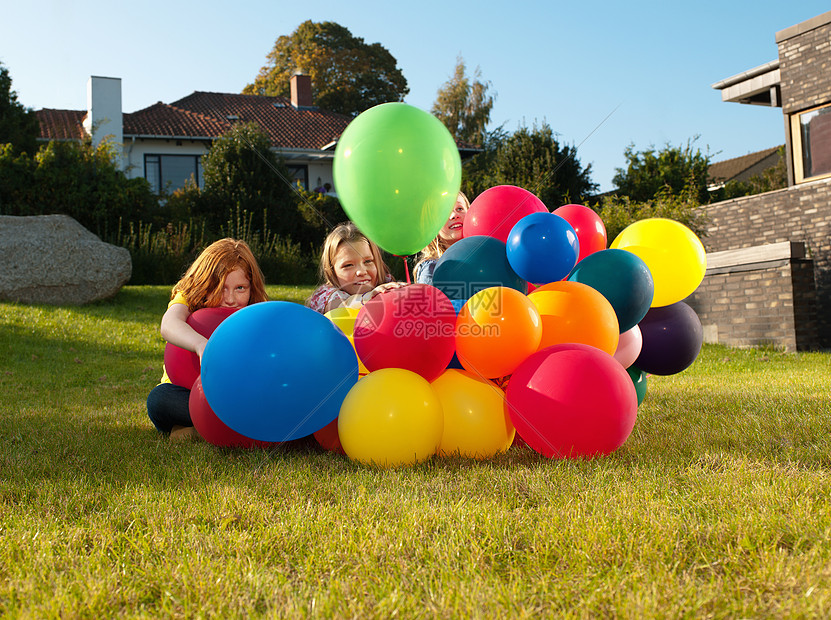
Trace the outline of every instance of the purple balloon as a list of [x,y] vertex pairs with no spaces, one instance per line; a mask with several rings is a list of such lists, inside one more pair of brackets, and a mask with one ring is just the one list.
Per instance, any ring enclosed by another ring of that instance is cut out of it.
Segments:
[[651,308],[639,324],[643,341],[641,353],[633,365],[647,373],[658,375],[669,375],[679,373],[691,365],[699,354],[703,341],[703,330],[698,316],[690,306],[680,301],[670,305]]

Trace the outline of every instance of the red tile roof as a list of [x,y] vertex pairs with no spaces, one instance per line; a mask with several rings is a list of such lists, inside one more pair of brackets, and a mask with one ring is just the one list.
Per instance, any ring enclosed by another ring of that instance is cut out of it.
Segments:
[[281,97],[203,92],[197,91],[186,97],[172,103],[172,106],[220,119],[226,119],[230,116],[239,118],[235,122],[256,122],[269,136],[274,147],[292,149],[321,149],[339,137],[352,119],[348,116],[318,109],[294,108],[288,99]]
[[[168,138],[175,137],[215,139],[222,135],[236,122],[256,122],[269,137],[273,148],[320,150],[337,139],[352,119],[347,116],[314,108],[294,108],[288,99],[279,97],[202,92],[198,91],[169,105],[160,102],[136,112],[123,114],[123,134],[125,139],[132,136]],[[81,139],[85,135],[82,124],[86,111],[42,109],[36,112],[41,124],[41,138],[46,140]]]
[[[234,122],[256,122],[269,137],[273,147],[280,149],[320,150],[337,140],[352,119],[348,116],[315,108],[294,108],[287,98],[266,96],[204,92],[198,91],[170,104],[159,102],[136,112],[123,114],[123,137],[193,138],[214,139],[226,133]],[[82,125],[85,111],[43,109],[36,112],[41,124],[41,138],[45,140],[81,139],[86,135]],[[456,140],[460,153],[468,157],[479,151],[480,147]]]
[[160,137],[214,138],[223,134],[231,127],[231,123],[226,120],[220,120],[194,112],[178,108],[174,106],[159,102],[149,107],[130,114],[123,114],[124,124],[123,132],[125,136]]
[[46,140],[80,140],[84,138],[86,134],[83,126],[83,120],[86,115],[85,111],[50,109],[46,108],[36,112],[40,125],[40,133],[39,138]]

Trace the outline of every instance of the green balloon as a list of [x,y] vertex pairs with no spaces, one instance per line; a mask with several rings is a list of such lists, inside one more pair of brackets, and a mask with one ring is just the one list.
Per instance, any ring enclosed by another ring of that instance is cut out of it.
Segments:
[[640,406],[644,399],[647,391],[647,374],[634,366],[630,366],[627,370],[636,390],[638,406]]
[[384,103],[363,112],[350,123],[339,139],[335,152],[333,173],[336,192],[345,212],[365,235],[386,251],[401,256],[418,253],[434,239],[448,218],[456,200],[461,182],[461,162],[455,141],[442,123],[429,113],[404,103]]

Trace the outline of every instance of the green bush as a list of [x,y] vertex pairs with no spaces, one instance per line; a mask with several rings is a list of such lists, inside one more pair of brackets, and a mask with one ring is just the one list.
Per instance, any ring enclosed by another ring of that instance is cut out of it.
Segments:
[[237,209],[231,213],[217,234],[210,234],[204,222],[170,223],[159,229],[148,223],[129,223],[120,227],[110,242],[129,249],[133,264],[130,285],[151,284],[173,285],[179,280],[187,268],[205,247],[219,238],[230,237],[243,240],[250,246],[260,265],[267,282],[273,284],[310,284],[316,280],[317,256],[310,252],[302,252],[298,243],[270,232],[267,227],[257,228],[253,227],[253,214],[243,210]]
[[624,228],[637,221],[649,218],[663,218],[675,220],[685,225],[701,238],[707,235],[707,217],[701,209],[695,191],[685,191],[676,196],[667,188],[658,192],[654,199],[641,202],[632,200],[627,196],[608,195],[603,197],[599,205],[592,205],[593,209],[598,213],[605,226],[609,243],[611,243]]
[[36,166],[34,160],[25,153],[17,154],[12,143],[0,144],[0,215],[28,215],[33,196],[34,184],[34,173]]
[[21,216],[55,214],[68,215],[102,238],[114,235],[121,221],[143,221],[158,211],[158,201],[144,178],[128,179],[118,167],[114,149],[106,141],[94,148],[89,142],[52,142],[44,145],[33,158],[25,154],[15,156],[9,146],[3,146],[0,152],[0,214]]

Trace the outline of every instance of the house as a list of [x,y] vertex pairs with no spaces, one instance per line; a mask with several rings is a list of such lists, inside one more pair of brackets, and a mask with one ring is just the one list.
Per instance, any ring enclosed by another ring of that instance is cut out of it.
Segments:
[[712,84],[726,102],[766,106],[782,110],[788,187],[778,190],[709,204],[703,207],[710,221],[704,242],[708,252],[705,280],[687,302],[699,313],[706,341],[738,346],[771,345],[788,351],[831,347],[831,69],[831,11],[776,32],[777,59]]
[[[87,86],[88,110],[67,110],[43,109],[36,112],[41,126],[40,140],[80,140],[91,135],[94,144],[109,136],[120,151],[124,171],[129,178],[144,177],[155,191],[170,191],[183,187],[191,177],[202,187],[201,159],[213,142],[237,123],[256,123],[267,135],[275,152],[283,158],[294,182],[309,190],[333,184],[332,166],[337,140],[353,118],[314,107],[310,76],[297,73],[291,77],[290,98],[197,91],[169,104],[159,102],[134,113],[122,113],[120,78],[91,76]],[[457,141],[460,156],[464,159],[480,151],[476,146]]]
[[310,76],[298,74],[291,77],[291,98],[207,92],[198,91],[169,104],[160,102],[133,113],[123,113],[121,107],[121,79],[93,76],[88,80],[88,110],[66,110],[44,109],[37,111],[41,126],[41,140],[78,140],[90,135],[95,143],[109,135],[120,151],[124,170],[128,177],[145,177],[156,191],[180,189],[191,176],[202,186],[201,159],[213,142],[237,123],[255,122],[267,135],[275,152],[283,158],[294,181],[309,189],[332,183],[332,165],[337,139],[351,121],[351,117],[319,109],[313,105]]
[[781,159],[780,150],[782,146],[780,145],[745,155],[713,163],[709,166],[708,175],[710,182],[708,186],[708,191],[715,191],[725,186],[729,181],[745,182],[753,177],[761,174],[779,164]]

